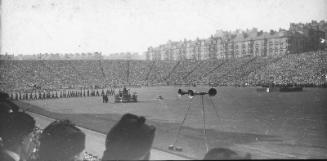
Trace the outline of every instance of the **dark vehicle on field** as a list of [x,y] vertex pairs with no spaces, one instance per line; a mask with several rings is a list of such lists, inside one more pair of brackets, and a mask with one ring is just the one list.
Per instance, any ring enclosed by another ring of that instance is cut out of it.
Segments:
[[115,103],[122,103],[137,102],[137,95],[135,91],[132,95],[129,89],[128,91],[124,86],[123,90],[119,90],[118,94],[115,95]]

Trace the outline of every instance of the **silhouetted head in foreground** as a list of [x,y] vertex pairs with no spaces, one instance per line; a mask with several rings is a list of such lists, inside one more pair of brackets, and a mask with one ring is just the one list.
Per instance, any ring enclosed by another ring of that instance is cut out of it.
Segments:
[[44,129],[40,137],[39,158],[40,161],[72,161],[78,158],[85,147],[85,134],[78,128],[72,123],[68,120],[61,120],[59,121],[54,121]]
[[17,112],[19,111],[19,107],[15,104],[8,100],[0,100],[0,115],[3,114],[9,113],[12,112]]
[[0,92],[0,100],[4,100],[9,99],[9,94],[5,92],[1,91]]
[[145,124],[146,119],[144,117],[140,117],[129,113],[124,115],[123,115],[121,119],[117,122],[109,132],[106,139],[106,149],[103,155],[103,160],[148,160],[150,156],[150,152],[154,138],[155,134],[155,127]]
[[226,148],[213,148],[206,154],[203,160],[236,160],[251,159],[251,155],[249,153],[244,157],[239,156],[236,152]]
[[[11,112],[9,113],[2,113],[0,117],[0,134],[1,140],[2,138],[1,145],[0,160],[6,160],[9,158],[14,158],[14,156],[20,157],[21,158],[26,156],[20,156],[25,153],[26,148],[24,142],[24,141],[29,140],[29,135],[33,130],[35,126],[35,122],[34,118],[27,114],[23,112]],[[6,159],[2,157],[6,157],[7,155],[7,159]]]

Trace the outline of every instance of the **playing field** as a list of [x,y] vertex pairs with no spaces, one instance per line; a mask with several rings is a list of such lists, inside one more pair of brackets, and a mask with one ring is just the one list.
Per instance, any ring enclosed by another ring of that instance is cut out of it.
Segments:
[[[218,95],[213,97],[205,96],[203,98],[205,113],[205,119],[207,131],[207,141],[209,148],[218,147],[229,147],[241,153],[250,152],[253,158],[269,158],[268,155],[277,158],[327,158],[327,96],[327,89],[305,88],[303,92],[275,93],[269,93],[257,92],[255,88],[218,87]],[[153,87],[149,88],[138,88],[130,90],[138,93],[139,103],[133,103],[120,104],[108,103],[106,104],[102,103],[102,97],[88,97],[25,101],[16,103],[33,112],[43,114],[55,118],[61,119],[66,118],[70,119],[78,125],[104,133],[107,133],[112,126],[122,115],[127,112],[145,116],[148,123],[156,126],[157,128],[154,147],[166,150],[169,145],[174,143],[179,126],[185,116],[188,106],[191,105],[189,112],[176,145],[183,148],[183,152],[176,152],[184,155],[199,159],[203,157],[206,152],[206,148],[203,133],[203,126],[202,103],[201,96],[195,96],[192,100],[186,96],[178,97],[177,92],[178,87]],[[209,87],[191,87],[198,91],[208,91]],[[164,99],[162,100],[156,99],[160,94]],[[184,89],[189,90],[186,86]]]

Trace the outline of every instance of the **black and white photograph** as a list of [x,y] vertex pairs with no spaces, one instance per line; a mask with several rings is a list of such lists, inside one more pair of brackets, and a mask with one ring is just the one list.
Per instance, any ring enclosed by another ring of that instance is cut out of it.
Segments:
[[118,160],[215,160],[300,159],[327,159],[327,0],[322,0],[0,0],[0,161],[95,161]]

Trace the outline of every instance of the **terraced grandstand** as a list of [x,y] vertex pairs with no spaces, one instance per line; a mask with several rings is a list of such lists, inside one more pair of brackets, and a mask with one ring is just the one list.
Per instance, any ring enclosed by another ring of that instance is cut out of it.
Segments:
[[192,60],[174,61],[116,60],[16,60],[1,60],[0,67],[1,89],[7,91],[27,89],[34,85],[40,86],[45,89],[78,88],[78,87],[120,85],[163,85],[186,84],[192,83],[203,84],[213,83],[216,85],[240,86],[245,84],[252,85],[259,85],[264,83],[287,84],[294,84],[314,86],[321,86],[326,85],[327,63],[327,51],[321,51],[317,52],[310,52],[298,54],[286,55],[279,57],[249,57],[233,59],[227,59],[196,61]]

